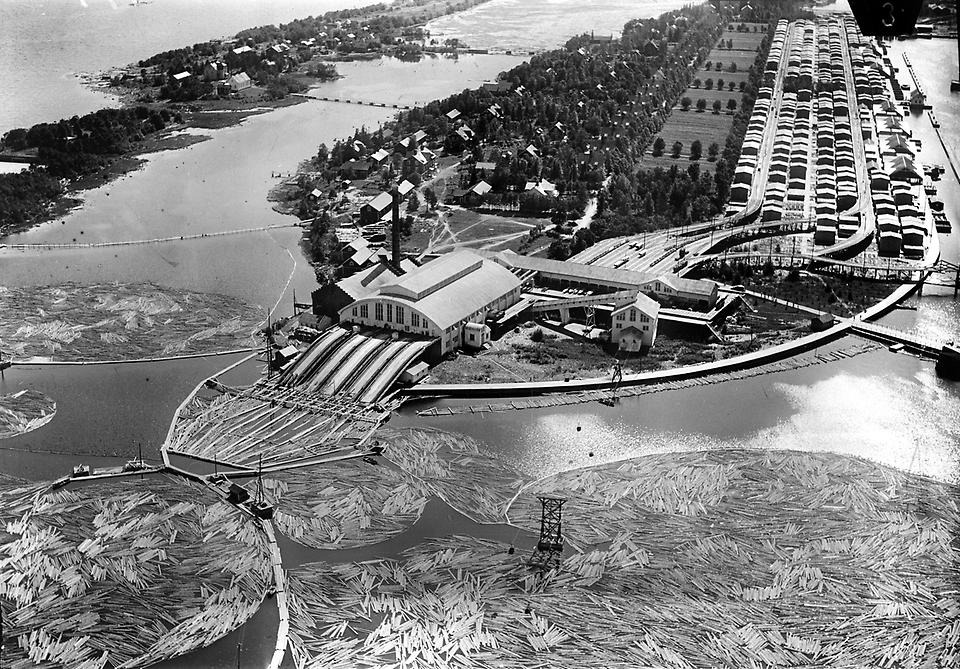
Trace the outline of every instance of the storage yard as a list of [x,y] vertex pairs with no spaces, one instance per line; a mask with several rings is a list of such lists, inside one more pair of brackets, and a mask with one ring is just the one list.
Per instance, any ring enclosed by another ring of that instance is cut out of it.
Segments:
[[266,313],[237,299],[226,296],[172,289],[149,284],[106,284],[84,285],[63,284],[54,286],[0,288],[0,311],[6,315],[0,322],[0,350],[18,360],[37,358],[61,361],[101,361],[105,359],[127,360],[178,356],[248,348],[257,344],[254,336]]
[[[309,564],[290,572],[292,653],[298,668],[320,660],[332,668],[403,661],[406,666],[555,667],[666,666],[699,667],[763,665],[841,667],[854,665],[889,666],[932,658],[946,667],[960,655],[960,606],[952,585],[959,575],[950,529],[959,521],[956,489],[848,457],[780,452],[724,451],[653,456],[552,476],[525,489],[508,511],[512,521],[533,530],[541,512],[535,494],[567,497],[564,519],[568,547],[559,568],[541,572],[527,567],[528,552],[511,553],[506,544],[463,536],[436,539],[405,551],[401,558],[343,565]],[[932,509],[928,499],[948,500]]]
[[4,667],[19,669],[36,666],[93,667],[127,667],[146,666],[207,645],[243,624],[259,609],[269,582],[269,561],[264,536],[250,519],[200,486],[163,476],[113,481],[66,489],[51,489],[45,484],[28,484],[7,478],[0,479],[0,600],[4,625]]
[[478,442],[462,436],[431,429],[399,430],[384,429],[377,434],[386,450],[380,466],[358,459],[305,469],[274,474],[264,478],[265,496],[276,507],[275,522],[281,532],[298,543],[318,549],[342,549],[379,543],[408,529],[419,519],[428,500],[439,499],[477,522],[494,523],[502,519],[503,509],[519,485],[519,476],[504,464],[480,453]]

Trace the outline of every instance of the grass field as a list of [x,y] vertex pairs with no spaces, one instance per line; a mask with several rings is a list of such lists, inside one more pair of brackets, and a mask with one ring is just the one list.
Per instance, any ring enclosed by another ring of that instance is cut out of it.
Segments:
[[517,249],[522,242],[527,239],[528,233],[539,224],[550,225],[549,219],[517,218],[482,213],[458,207],[441,207],[436,217],[423,217],[414,224],[413,234],[404,241],[405,250],[418,253],[429,252],[448,252],[458,248],[483,248],[495,250]]
[[[733,122],[733,116],[722,112],[716,115],[709,111],[703,113],[675,110],[668,119],[660,134],[666,144],[664,154],[659,157],[653,157],[649,149],[643,158],[642,165],[652,168],[657,166],[666,167],[676,164],[684,168],[691,163],[690,156],[690,145],[699,138],[703,146],[703,155],[699,161],[701,169],[711,169],[714,163],[708,160],[708,147],[713,142],[717,142],[722,150],[724,140]],[[672,157],[672,144],[677,140],[684,144],[679,160]]]
[[[687,88],[681,95],[666,121],[659,135],[665,142],[665,149],[662,156],[656,157],[652,155],[653,141],[641,160],[644,166],[650,168],[659,167],[668,168],[674,164],[684,169],[691,164],[690,145],[698,139],[703,144],[703,156],[698,162],[702,170],[712,171],[714,162],[708,160],[708,147],[715,141],[722,149],[733,122],[733,115],[728,113],[727,104],[730,99],[736,100],[738,109],[741,101],[740,83],[748,80],[748,71],[753,63],[764,32],[740,32],[728,29],[723,34],[691,81],[700,80],[700,86]],[[684,145],[679,158],[672,158],[672,145],[678,140]],[[685,97],[691,98],[691,105],[689,111],[683,111],[678,102]],[[697,112],[696,105],[699,99],[705,100],[708,106],[704,112]],[[713,102],[720,100],[722,107],[719,114],[713,113]],[[718,48],[721,42],[725,44],[728,39],[733,41],[733,49]],[[712,79],[712,87],[708,90],[705,86],[707,79]],[[735,82],[734,91],[729,90],[729,82]],[[732,64],[736,64],[736,72],[729,71]],[[718,90],[721,79],[723,88]],[[715,69],[720,62],[721,70]],[[751,31],[754,24],[749,24]],[[708,62],[711,67],[706,69]]]

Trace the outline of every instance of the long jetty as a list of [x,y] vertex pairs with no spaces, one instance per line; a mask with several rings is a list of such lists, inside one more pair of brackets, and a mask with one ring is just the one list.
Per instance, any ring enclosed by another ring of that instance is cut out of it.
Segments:
[[11,249],[26,250],[78,249],[91,248],[98,248],[166,243],[260,232],[284,228],[299,227],[299,223],[286,223],[257,227],[215,232],[135,240],[82,243],[75,242],[71,243],[41,243],[19,244],[0,244],[0,248],[6,247]]

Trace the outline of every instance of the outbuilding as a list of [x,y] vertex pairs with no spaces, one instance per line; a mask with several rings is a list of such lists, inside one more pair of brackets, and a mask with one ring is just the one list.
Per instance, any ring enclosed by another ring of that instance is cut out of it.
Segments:
[[656,301],[642,293],[638,293],[636,300],[613,311],[612,318],[611,340],[621,351],[635,352],[652,347],[655,343],[660,306]]

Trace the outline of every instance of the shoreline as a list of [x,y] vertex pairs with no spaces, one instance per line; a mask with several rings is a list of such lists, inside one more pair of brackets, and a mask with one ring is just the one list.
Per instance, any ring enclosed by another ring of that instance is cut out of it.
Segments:
[[[20,223],[0,224],[0,240],[28,231],[66,215],[83,204],[82,192],[101,187],[126,174],[136,171],[143,163],[142,156],[159,151],[181,149],[209,138],[205,136],[193,136],[189,139],[169,141],[173,132],[201,129],[217,129],[241,124],[247,117],[307,101],[288,92],[283,98],[272,100],[241,100],[233,99],[199,100],[187,102],[164,102],[153,99],[153,88],[112,81],[112,74],[122,75],[140,67],[136,62],[120,66],[108,67],[95,72],[77,72],[73,74],[84,88],[113,98],[118,102],[115,107],[105,106],[100,109],[128,110],[138,106],[145,106],[154,111],[165,110],[183,115],[184,122],[165,128],[127,151],[106,157],[107,166],[63,184],[64,191],[49,203],[39,203],[36,218]],[[402,21],[414,12],[422,12],[423,22],[408,24],[407,29],[423,29],[431,20],[468,10],[490,0],[466,0],[462,3],[441,3],[437,0],[422,0],[409,7],[387,7],[374,4],[356,9],[333,10],[320,17],[335,20],[342,14],[352,21],[370,21],[390,17]],[[404,57],[395,47],[384,43],[377,52],[352,51],[317,53],[285,74],[309,90],[315,84],[343,78],[341,74],[332,79],[312,77],[304,68],[312,62],[330,63],[363,60],[374,60],[389,56]],[[424,46],[414,42],[421,49],[419,58],[437,57]],[[225,38],[210,38],[213,42],[224,43]],[[249,28],[238,35],[256,28]],[[432,14],[439,8],[440,14]]]
[[[21,234],[66,216],[85,205],[84,193],[107,185],[126,175],[139,171],[146,161],[145,156],[159,152],[179,150],[211,139],[211,135],[198,133],[193,131],[215,130],[238,125],[250,117],[268,113],[277,109],[307,102],[305,98],[288,97],[277,101],[261,101],[230,109],[186,110],[175,110],[182,114],[184,121],[170,126],[139,142],[135,147],[115,156],[111,156],[109,164],[99,171],[81,176],[65,185],[64,191],[58,198],[47,205],[47,213],[27,223],[0,227],[0,241],[12,235]],[[124,100],[118,109],[126,109],[135,106],[134,102]]]

